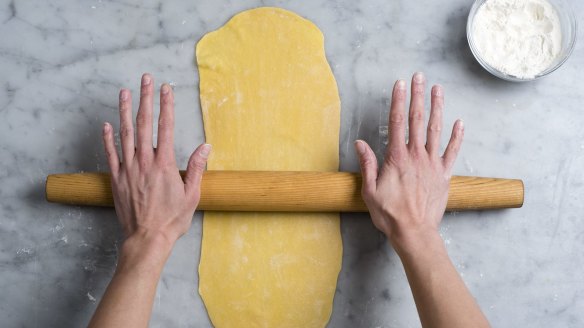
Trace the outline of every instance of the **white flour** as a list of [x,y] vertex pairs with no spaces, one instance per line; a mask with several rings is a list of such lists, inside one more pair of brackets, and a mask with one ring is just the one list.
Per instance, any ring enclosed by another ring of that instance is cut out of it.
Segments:
[[481,56],[487,63],[503,73],[520,78],[532,78],[547,69],[558,55],[561,49],[562,34],[559,17],[551,4],[546,0],[487,0],[478,10],[473,23],[472,31],[477,49]]

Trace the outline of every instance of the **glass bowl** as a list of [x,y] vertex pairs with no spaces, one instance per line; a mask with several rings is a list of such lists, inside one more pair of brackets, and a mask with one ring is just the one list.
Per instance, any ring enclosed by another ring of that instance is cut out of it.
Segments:
[[468,17],[466,31],[468,42],[473,55],[483,68],[495,76],[508,81],[519,82],[531,81],[547,75],[558,69],[570,56],[575,46],[577,29],[577,22],[573,11],[566,0],[548,0],[557,12],[560,21],[562,34],[561,49],[558,55],[548,68],[533,77],[527,78],[523,78],[507,74],[498,70],[489,64],[483,59],[475,44],[472,31],[474,19],[479,9],[487,0],[476,0],[472,6]]

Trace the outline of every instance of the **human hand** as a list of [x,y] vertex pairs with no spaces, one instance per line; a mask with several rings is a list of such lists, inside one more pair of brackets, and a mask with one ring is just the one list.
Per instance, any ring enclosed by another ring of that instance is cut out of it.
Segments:
[[359,158],[363,178],[362,195],[369,210],[374,225],[387,236],[397,251],[408,251],[428,239],[436,239],[439,224],[446,208],[451,170],[460,148],[464,132],[463,122],[458,119],[454,125],[450,140],[443,156],[439,156],[440,139],[444,99],[442,87],[433,85],[431,96],[431,111],[427,131],[426,142],[424,146],[424,103],[425,79],[422,73],[417,73],[412,77],[411,97],[409,115],[409,140],[407,144],[405,138],[405,102],[407,94],[405,81],[396,81],[393,91],[389,119],[389,141],[383,164],[379,170],[375,154],[363,140],[356,141],[355,145]]
[[145,241],[162,238],[165,243],[171,247],[177,239],[189,229],[194,212],[200,199],[200,185],[207,158],[211,149],[207,144],[200,145],[190,157],[184,182],[181,177],[175,161],[174,144],[174,98],[172,90],[168,84],[163,84],[160,93],[160,114],[158,124],[158,137],[157,148],[153,149],[153,78],[148,74],[144,74],[141,81],[140,103],[136,119],[136,144],[133,131],[131,95],[130,90],[122,89],[119,96],[120,124],[120,134],[123,162],[120,161],[114,142],[113,126],[106,122],[103,127],[103,139],[110,169],[114,202],[117,215],[127,239],[136,236]]

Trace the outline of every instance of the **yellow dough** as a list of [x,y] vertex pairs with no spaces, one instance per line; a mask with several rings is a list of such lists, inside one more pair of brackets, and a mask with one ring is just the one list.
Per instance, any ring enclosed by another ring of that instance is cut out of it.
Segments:
[[[291,12],[275,8],[259,8],[239,13],[221,28],[204,36],[197,45],[196,53],[200,77],[200,95],[206,139],[214,148],[208,163],[209,170],[238,170],[337,171],[340,118],[340,103],[336,83],[325,57],[323,35],[313,23]],[[238,213],[204,212],[202,249],[199,270],[199,290],[213,324],[218,327],[324,327],[329,320],[342,256],[339,213]]]

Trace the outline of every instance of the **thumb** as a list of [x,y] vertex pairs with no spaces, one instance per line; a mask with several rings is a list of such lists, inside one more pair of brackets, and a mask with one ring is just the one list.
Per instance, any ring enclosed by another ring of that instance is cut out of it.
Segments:
[[211,145],[207,144],[203,144],[198,146],[189,159],[187,169],[184,180],[185,184],[185,191],[189,200],[196,201],[195,207],[197,205],[200,198],[200,187],[203,173],[205,169],[208,157],[211,151]]
[[355,143],[355,148],[357,153],[359,157],[359,161],[362,175],[362,193],[365,199],[366,198],[374,194],[378,185],[376,183],[378,174],[378,166],[376,157],[374,153],[370,147],[365,141],[361,140],[357,140]]

